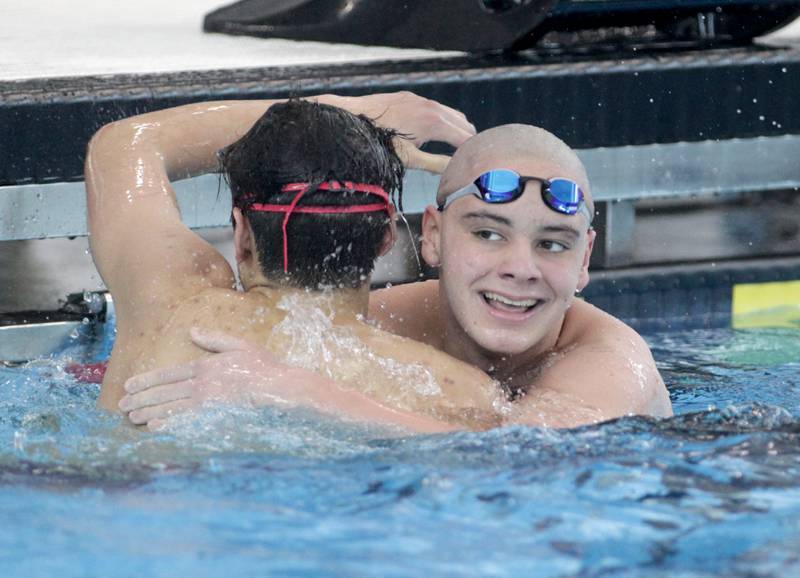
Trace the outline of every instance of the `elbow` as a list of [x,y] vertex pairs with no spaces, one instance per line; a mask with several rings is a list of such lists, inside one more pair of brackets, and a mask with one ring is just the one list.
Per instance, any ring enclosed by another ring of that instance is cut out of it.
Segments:
[[106,164],[103,158],[109,149],[109,141],[112,135],[109,133],[114,132],[112,125],[105,125],[94,134],[87,145],[84,167],[84,177],[86,193],[87,206],[90,229],[92,224],[94,211],[92,209],[97,206],[98,199],[102,191],[103,171]]
[[121,121],[117,121],[103,126],[92,136],[87,146],[84,167],[84,177],[87,184],[87,193],[91,192],[88,185],[96,180],[104,164],[103,161],[110,151],[115,148],[122,138],[120,133],[125,129],[120,125]]
[[90,237],[96,233],[98,218],[102,212],[102,208],[108,204],[103,201],[113,195],[124,176],[125,167],[130,164],[125,158],[125,151],[131,141],[132,132],[128,122],[123,120],[108,124],[99,129],[92,137],[87,146],[84,167],[84,177],[87,206],[87,214]]
[[87,146],[86,155],[85,169],[89,168],[92,161],[102,157],[104,153],[115,148],[119,147],[121,143],[131,143],[134,139],[135,135],[129,119],[123,119],[106,124],[94,133]]

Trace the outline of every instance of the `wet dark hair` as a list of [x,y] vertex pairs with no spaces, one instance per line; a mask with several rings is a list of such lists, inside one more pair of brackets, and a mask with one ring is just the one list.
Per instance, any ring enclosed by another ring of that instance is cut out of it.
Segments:
[[318,289],[324,287],[359,288],[372,271],[385,233],[390,221],[386,211],[326,214],[292,213],[287,225],[288,247],[288,272],[284,272],[283,239],[282,225],[285,214],[255,211],[250,208],[254,203],[289,205],[297,193],[280,191],[288,183],[309,183],[310,187],[296,206],[324,205],[329,206],[359,205],[380,202],[381,198],[367,193],[317,190],[319,184],[333,180],[380,185],[387,193],[400,195],[404,168],[391,142],[395,132],[377,126],[365,116],[357,116],[335,107],[298,99],[272,105],[243,137],[220,152],[222,171],[232,193],[233,205],[242,209],[252,226],[261,267],[265,276],[291,286]]

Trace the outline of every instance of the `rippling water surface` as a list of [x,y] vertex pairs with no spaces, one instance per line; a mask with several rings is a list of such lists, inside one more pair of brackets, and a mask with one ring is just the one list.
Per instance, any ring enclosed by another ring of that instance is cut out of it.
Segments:
[[67,360],[82,354],[76,345],[61,358],[0,370],[0,570],[4,576],[221,576],[597,576],[800,576],[800,332],[789,330],[715,330],[655,335],[648,338],[672,395],[677,417],[661,421],[635,417],[565,432],[517,427],[486,432],[413,437],[330,421],[299,412],[212,409],[194,420],[175,418],[168,433],[142,434],[126,427],[120,419],[94,410],[98,387],[77,382],[62,369]]

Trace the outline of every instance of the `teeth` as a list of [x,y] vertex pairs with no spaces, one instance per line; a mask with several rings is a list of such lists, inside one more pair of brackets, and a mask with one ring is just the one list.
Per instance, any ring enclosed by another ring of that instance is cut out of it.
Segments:
[[530,299],[518,301],[509,299],[503,296],[493,293],[489,292],[485,292],[484,295],[485,299],[496,301],[506,305],[522,308],[527,308],[535,306],[539,301],[536,299]]

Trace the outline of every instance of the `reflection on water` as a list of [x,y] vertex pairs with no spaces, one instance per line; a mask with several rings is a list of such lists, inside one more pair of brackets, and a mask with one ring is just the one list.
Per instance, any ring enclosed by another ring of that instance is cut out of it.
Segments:
[[77,383],[62,370],[63,361],[41,361],[22,368],[0,368],[0,516],[6,529],[0,536],[4,574],[33,576],[129,574],[215,576],[221,575],[358,576],[735,576],[800,575],[800,334],[789,330],[715,331],[656,334],[650,340],[679,415],[669,421],[635,417],[568,431],[514,427],[487,432],[413,437],[353,424],[342,424],[303,412],[210,408],[196,419],[175,418],[168,433],[145,435],[94,409],[97,386]]

